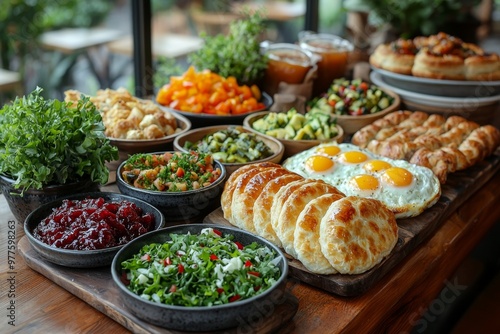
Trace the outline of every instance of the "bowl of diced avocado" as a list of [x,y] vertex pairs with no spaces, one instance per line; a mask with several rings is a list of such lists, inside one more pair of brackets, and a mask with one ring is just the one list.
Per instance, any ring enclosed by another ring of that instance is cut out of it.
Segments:
[[239,125],[217,125],[193,129],[175,138],[173,145],[175,150],[183,152],[188,152],[192,151],[211,154],[213,158],[223,164],[226,170],[228,176],[235,170],[247,164],[267,161],[277,163],[281,163],[284,152],[284,145],[278,140],[272,137],[263,135],[257,132]]
[[389,90],[381,88],[360,79],[349,80],[342,78],[334,80],[326,94],[321,97],[311,101],[308,112],[321,113],[329,114],[336,119],[337,124],[341,125],[346,134],[350,135],[367,125],[393,111],[396,111],[400,106],[400,97],[395,93]]
[[263,134],[278,139],[285,147],[284,158],[290,157],[295,154],[325,142],[329,142],[334,141],[340,143],[344,137],[344,131],[342,127],[337,124],[335,118],[327,113],[315,111],[302,114],[293,108],[285,112],[275,112],[265,111],[252,114],[246,117],[244,121],[244,127]]

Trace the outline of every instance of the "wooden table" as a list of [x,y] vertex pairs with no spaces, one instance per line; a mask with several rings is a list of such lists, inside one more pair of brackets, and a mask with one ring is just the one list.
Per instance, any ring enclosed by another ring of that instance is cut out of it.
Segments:
[[101,88],[109,88],[113,81],[110,76],[109,70],[110,60],[107,51],[107,44],[122,38],[124,34],[122,31],[108,28],[95,27],[93,28],[69,28],[45,32],[40,37],[39,41],[43,49],[59,52],[65,55],[76,55],[81,54],[85,56],[88,61],[91,70],[98,81]]
[[[152,36],[152,56],[156,58],[161,56],[169,58],[180,58],[198,50],[203,46],[203,39],[198,37],[185,35],[173,34],[158,34]],[[133,42],[132,37],[128,36],[117,41],[112,42],[108,44],[109,48],[112,52],[119,53],[128,56],[132,56],[133,52]]]
[[[292,321],[285,324],[280,333],[336,333],[340,332],[353,333],[395,332],[408,331],[417,323],[424,309],[433,302],[445,286],[453,288],[454,282],[448,280],[466,256],[500,218],[499,194],[500,172],[496,172],[493,177],[440,225],[435,232],[367,292],[359,297],[351,298],[336,296],[291,279],[288,286],[289,291],[299,299],[299,309]],[[8,257],[8,239],[15,235],[17,241],[24,235],[21,225],[15,222],[4,197],[0,196],[0,241],[1,249],[0,303],[4,311],[0,324],[0,332],[32,333],[33,331],[50,333],[101,332],[119,333],[128,332],[125,328],[46,278],[29,268],[17,251],[14,257]],[[9,326],[5,310],[12,302],[14,306],[15,327]],[[8,259],[13,261],[9,269]],[[104,190],[114,190],[113,186]]]

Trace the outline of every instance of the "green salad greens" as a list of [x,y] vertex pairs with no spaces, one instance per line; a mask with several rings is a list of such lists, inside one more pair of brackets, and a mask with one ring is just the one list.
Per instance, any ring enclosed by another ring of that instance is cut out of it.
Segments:
[[49,185],[64,184],[88,178],[96,182],[103,184],[107,182],[109,173],[105,162],[118,159],[118,153],[117,148],[111,145],[105,136],[101,115],[89,98],[83,97],[75,104],[68,103],[54,99],[46,99],[41,96],[42,89],[38,87],[32,92],[23,98],[18,97],[10,104],[4,105],[0,112],[0,173],[15,180],[14,187],[24,189],[30,188],[39,189]]
[[231,235],[223,235],[219,230],[211,228],[204,228],[199,235],[191,234],[170,234],[171,240],[162,244],[156,243],[143,246],[140,252],[121,264],[125,274],[123,279],[129,290],[147,300],[170,305],[185,306],[209,306],[220,305],[249,298],[265,291],[275,284],[281,275],[277,263],[280,259],[275,252],[267,247],[254,243],[244,246]]

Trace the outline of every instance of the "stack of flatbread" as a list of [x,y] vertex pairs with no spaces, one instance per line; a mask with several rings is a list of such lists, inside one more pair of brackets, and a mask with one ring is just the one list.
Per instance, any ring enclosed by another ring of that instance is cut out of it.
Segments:
[[391,252],[397,242],[398,230],[394,214],[378,200],[351,196],[347,197],[336,188],[323,181],[304,178],[276,164],[266,162],[247,165],[236,170],[227,180],[221,201],[224,217],[233,225],[261,236],[270,241],[301,262],[308,271],[319,274],[360,274],[372,268]]

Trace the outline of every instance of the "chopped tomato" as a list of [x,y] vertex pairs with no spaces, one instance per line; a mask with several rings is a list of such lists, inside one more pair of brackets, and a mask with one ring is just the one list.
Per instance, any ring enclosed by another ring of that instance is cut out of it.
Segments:
[[169,290],[169,292],[170,292],[172,293],[177,291],[177,286],[174,284],[172,284]]
[[237,294],[233,296],[232,296],[227,300],[230,302],[234,302],[240,299],[241,297],[241,296]]
[[258,277],[260,276],[260,273],[255,271],[248,271],[248,274],[253,276]]
[[237,240],[235,243],[238,249],[241,250],[245,247],[239,242]]
[[141,260],[145,261],[149,261],[148,262],[152,259],[151,258],[149,254],[144,254],[141,258]]
[[248,267],[252,266],[252,264],[250,260],[246,260],[244,265],[246,266],[244,267]]
[[181,178],[185,175],[185,172],[183,168],[182,167],[178,167],[177,172],[176,170],[176,175]]
[[218,258],[215,254],[211,254],[210,256],[210,260],[214,261],[217,260],[218,260]]
[[185,269],[183,265],[179,263],[178,266],[178,271],[180,274],[184,273]]
[[213,232],[219,236],[222,236],[222,232],[216,229],[213,229]]
[[224,293],[224,289],[220,288],[216,288],[218,289],[216,291],[220,294]]

